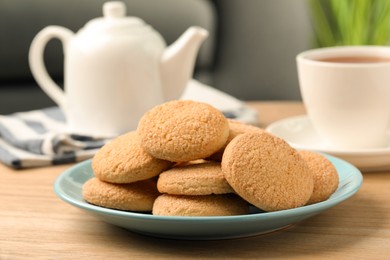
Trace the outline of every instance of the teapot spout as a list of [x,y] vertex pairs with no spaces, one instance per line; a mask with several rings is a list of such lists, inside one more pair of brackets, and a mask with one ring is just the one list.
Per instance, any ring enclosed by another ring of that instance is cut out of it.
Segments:
[[179,98],[183,92],[186,86],[188,81],[192,76],[197,54],[201,44],[208,35],[208,31],[199,27],[194,26],[189,28],[173,43],[164,51],[161,61],[161,74],[162,86],[165,100],[167,101]]

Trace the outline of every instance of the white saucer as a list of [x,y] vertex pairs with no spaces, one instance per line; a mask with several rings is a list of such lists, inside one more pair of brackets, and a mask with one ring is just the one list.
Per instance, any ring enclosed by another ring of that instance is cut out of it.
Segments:
[[390,170],[390,146],[380,148],[349,150],[341,150],[330,147],[322,141],[312,124],[308,116],[304,115],[302,116],[290,117],[273,123],[266,128],[267,131],[285,140],[293,147],[297,149],[312,150],[333,155],[343,159],[351,163],[363,171],[379,171]]

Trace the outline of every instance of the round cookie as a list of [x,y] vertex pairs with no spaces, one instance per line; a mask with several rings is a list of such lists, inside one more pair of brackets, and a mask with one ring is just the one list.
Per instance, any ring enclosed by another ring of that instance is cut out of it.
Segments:
[[141,140],[142,147],[150,154],[154,157],[175,162],[182,162],[206,158],[220,149],[226,142],[229,132],[228,122],[221,112],[215,108],[205,103],[198,102],[187,100],[175,100],[163,104],[152,109],[146,113],[140,120],[137,130]]
[[226,142],[224,146],[218,151],[214,154],[209,157],[210,160],[221,161],[222,159],[223,153],[226,147],[230,142],[232,140],[237,136],[244,133],[260,133],[266,130],[263,129],[252,125],[251,125],[243,123],[239,121],[232,119],[227,119],[229,124],[229,134]]
[[220,163],[212,162],[206,162],[208,163],[193,164],[182,166],[177,166],[166,171],[160,174],[157,184],[157,188],[161,193],[165,193],[177,195],[200,195],[223,194],[235,192],[227,182],[222,172]]
[[95,155],[92,161],[92,166],[95,176],[101,180],[113,183],[130,183],[151,178],[158,175],[163,171],[171,167],[172,163],[167,161],[154,158],[144,151],[139,144],[137,133],[133,131],[120,136],[103,146]]
[[176,216],[220,216],[241,215],[249,213],[249,207],[247,203],[235,194],[213,195],[196,196],[174,195],[164,194],[159,196],[155,201],[152,211],[153,215]]
[[314,177],[314,185],[313,192],[307,204],[311,204],[319,202],[326,200],[337,190],[339,179],[337,171],[333,164],[325,157],[320,154],[309,151],[299,151],[299,153],[306,162]]
[[108,208],[130,211],[151,211],[155,200],[159,196],[159,192],[157,190],[156,183],[150,180],[147,180],[129,184],[113,184],[102,181],[96,178],[91,178],[83,186],[82,191],[84,199],[88,202],[95,205]]
[[222,160],[222,170],[226,179],[238,195],[252,204],[261,209],[267,211],[275,211],[298,207],[305,205],[312,193],[313,187],[313,177],[306,163],[295,149],[294,149],[283,140],[264,131],[263,133],[247,133],[239,135],[230,142],[226,148]]

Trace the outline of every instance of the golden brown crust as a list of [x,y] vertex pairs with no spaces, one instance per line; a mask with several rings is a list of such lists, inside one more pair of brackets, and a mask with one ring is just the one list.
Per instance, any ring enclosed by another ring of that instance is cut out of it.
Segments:
[[154,157],[175,162],[180,162],[206,158],[221,148],[225,143],[227,139],[229,131],[229,127],[226,119],[220,111],[213,107],[205,103],[186,100],[175,100],[163,104],[152,109],[143,115],[139,123],[137,130],[141,139],[141,144],[144,149]]
[[168,168],[173,164],[170,162],[154,158],[147,153],[140,147],[136,131],[127,133],[116,138],[102,147],[95,155],[92,161],[92,167],[96,177],[104,181],[114,183],[130,183],[151,178],[157,175]]
[[313,192],[307,204],[311,204],[319,202],[326,200],[337,190],[339,179],[337,171],[333,164],[325,157],[323,155],[309,151],[299,151],[299,153],[306,162],[308,166],[314,177],[314,185]]
[[156,183],[150,180],[141,181],[129,184],[114,184],[101,181],[97,178],[93,178],[84,183],[82,190],[84,199],[88,202],[95,205],[108,208],[131,211],[151,211],[155,200],[159,196],[159,192],[157,190]]
[[239,197],[233,194],[217,195],[192,196],[178,195],[171,195],[165,194],[159,196],[155,201],[153,208],[153,215],[178,216],[218,216],[241,215],[249,213],[249,207],[247,203]]
[[222,172],[220,163],[212,162],[206,162],[208,163],[193,164],[182,166],[177,166],[160,174],[157,185],[158,189],[161,193],[166,193],[176,195],[200,195],[223,194],[235,192],[227,182]]
[[310,197],[313,189],[313,177],[306,164],[297,151],[290,146],[283,140],[264,131],[263,133],[246,133],[238,136],[232,140],[226,148],[222,161],[222,169],[226,179],[236,192],[240,196],[257,207],[266,211],[275,211],[298,207],[306,204]]

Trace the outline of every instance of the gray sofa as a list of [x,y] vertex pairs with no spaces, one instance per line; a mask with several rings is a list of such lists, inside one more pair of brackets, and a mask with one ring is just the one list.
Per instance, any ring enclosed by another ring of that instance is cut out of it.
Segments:
[[[209,30],[210,36],[201,49],[198,58],[194,77],[203,82],[243,100],[296,100],[300,98],[295,62],[296,54],[310,47],[310,31],[309,20],[304,0],[288,1],[276,0],[247,0],[243,1],[231,0],[125,0],[128,15],[139,16],[161,33],[169,45],[190,25],[199,25]],[[37,85],[32,77],[28,64],[28,52],[32,39],[40,30],[49,25],[58,25],[66,27],[76,32],[89,20],[102,15],[102,5],[105,0],[35,0],[31,1],[17,0],[0,0],[0,114],[36,109],[55,105]],[[45,62],[49,72],[56,81],[62,82],[63,64],[62,47],[59,41],[53,40],[48,45],[45,55]]]

